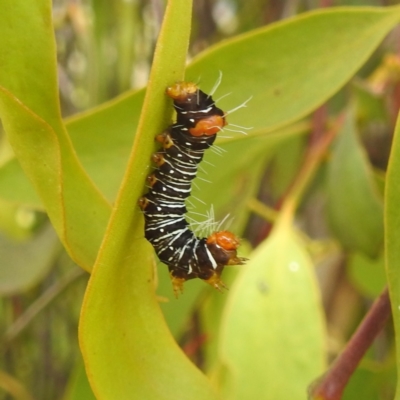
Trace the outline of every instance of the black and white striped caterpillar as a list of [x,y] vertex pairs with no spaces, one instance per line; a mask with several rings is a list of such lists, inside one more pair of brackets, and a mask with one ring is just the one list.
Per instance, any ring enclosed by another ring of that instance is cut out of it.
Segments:
[[211,147],[216,138],[216,134],[226,125],[225,115],[223,111],[215,106],[213,99],[200,90],[195,83],[180,82],[166,89],[166,94],[173,99],[178,121],[165,132],[157,136],[156,140],[162,144],[162,150],[154,154],[152,159],[158,168],[148,178],[150,189],[148,193],[138,201],[145,217],[145,237],[153,246],[160,260],[168,266],[175,294],[182,292],[184,282],[189,279],[200,278],[220,291],[224,286],[220,278],[224,265],[242,265],[246,259],[237,256],[239,240],[235,235],[227,231],[216,232],[205,238],[198,238],[190,229],[185,217],[186,210],[185,199],[191,194],[191,182],[196,177],[198,165],[202,160],[205,150]]

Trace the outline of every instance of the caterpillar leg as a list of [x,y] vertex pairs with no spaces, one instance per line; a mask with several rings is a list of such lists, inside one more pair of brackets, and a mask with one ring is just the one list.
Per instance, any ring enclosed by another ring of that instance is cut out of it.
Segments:
[[175,297],[178,298],[180,294],[183,294],[183,285],[186,280],[186,279],[182,277],[178,277],[174,275],[172,271],[170,271],[170,276],[172,284]]
[[229,289],[223,282],[220,278],[221,273],[223,268],[223,266],[215,270],[208,270],[199,274],[186,274],[178,276],[175,270],[170,270],[170,276],[174,292],[176,298],[178,298],[183,292],[184,283],[188,280],[195,278],[199,278],[214,288],[222,293],[223,291]]
[[172,284],[174,292],[175,297],[178,298],[180,294],[183,294],[184,284],[186,281],[199,277],[198,275],[193,273],[189,274],[186,271],[173,268],[170,268],[170,277]]
[[160,143],[161,143],[164,149],[168,149],[173,146],[174,146],[174,142],[169,132],[170,131],[166,131],[161,134],[157,135],[155,140]]
[[203,280],[214,288],[222,293],[224,289],[227,290],[228,290],[228,288],[223,282],[220,278],[219,274],[215,271],[213,271],[212,275],[208,278]]

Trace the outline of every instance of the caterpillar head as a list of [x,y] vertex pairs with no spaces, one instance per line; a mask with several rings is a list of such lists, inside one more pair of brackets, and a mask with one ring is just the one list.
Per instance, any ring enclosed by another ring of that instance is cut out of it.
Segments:
[[192,82],[178,82],[165,90],[167,95],[174,100],[174,104],[177,114],[178,125],[186,128],[190,135],[195,137],[208,136],[212,136],[216,134],[227,124],[224,113],[222,110],[215,106],[213,99],[200,90],[196,84]]
[[237,251],[236,251],[240,244],[240,240],[232,233],[228,231],[222,231],[218,232],[215,232],[208,237],[206,241],[209,249],[218,265],[240,265],[244,264],[245,258],[237,257]]
[[173,85],[168,87],[167,86],[166,93],[167,95],[174,100],[178,102],[183,102],[188,101],[189,98],[193,98],[193,95],[197,93],[198,89],[198,87],[195,83],[191,82],[178,82]]

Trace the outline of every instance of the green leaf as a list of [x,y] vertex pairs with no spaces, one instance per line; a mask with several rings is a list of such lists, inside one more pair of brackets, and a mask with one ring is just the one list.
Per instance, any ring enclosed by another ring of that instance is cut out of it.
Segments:
[[240,110],[228,119],[244,126],[252,126],[256,130],[271,130],[294,121],[308,114],[340,89],[365,62],[385,36],[400,20],[400,7],[382,8],[360,7],[335,8],[307,13],[248,33],[220,43],[195,58],[187,71],[187,79],[197,80],[207,78],[208,82],[201,86],[206,91],[213,85],[210,76],[215,76],[217,70],[223,71],[223,79],[218,92],[231,94],[218,102],[224,110],[228,110],[239,105],[252,96],[247,108]]
[[[67,119],[66,126],[75,150],[79,156],[79,160],[96,185],[109,201],[114,201],[126,167],[139,119],[145,91],[141,90],[136,92],[122,95],[96,108]],[[8,201],[16,203],[22,203],[38,209],[43,209],[43,206],[23,172],[17,160],[12,160],[0,169],[0,197]]]
[[387,174],[385,189],[385,213],[384,217],[385,227],[385,243],[386,267],[389,291],[391,302],[394,325],[395,329],[397,369],[397,384],[395,400],[400,400],[400,302],[400,270],[399,266],[400,254],[400,206],[400,131],[400,118],[398,117],[392,145]]
[[[229,299],[228,295],[236,278],[243,266],[229,266],[224,269],[223,276],[223,281],[229,290],[229,292],[221,293],[214,290],[209,292],[207,297],[203,298],[201,302],[201,324],[202,330],[206,338],[205,342],[202,347],[202,353],[204,356],[204,369],[212,378],[220,366],[219,359],[219,340],[223,340],[220,334],[221,324],[223,320],[226,304]],[[243,256],[248,257],[250,254],[243,251],[244,243],[241,244],[240,255]]]
[[2,268],[0,268],[0,295],[12,295],[28,289],[38,283],[45,275],[53,264],[56,256],[60,252],[60,247],[58,239],[51,227],[47,228],[36,234],[34,238],[20,242],[8,239],[6,236],[0,235],[0,251]]
[[51,22],[51,2],[43,0],[34,2],[16,1],[3,6],[0,16],[0,58],[2,62],[0,70],[0,116],[9,140],[25,174],[29,177],[41,199],[55,229],[64,245],[73,259],[86,269],[90,269],[95,259],[109,215],[110,207],[83,170],[76,156],[62,122],[59,109],[54,38],[53,28]]
[[0,196],[3,201],[32,208],[38,210],[44,210],[44,207],[36,191],[21,167],[17,159],[13,159],[1,167],[0,168]]
[[252,255],[247,266],[243,267],[230,291],[225,314],[222,322],[219,353],[221,365],[225,368],[222,385],[225,398],[238,400],[257,399],[289,399],[293,400],[306,398],[307,387],[311,381],[323,371],[325,364],[325,327],[318,286],[311,261],[301,242],[291,227],[291,221],[284,212],[269,238]]
[[356,251],[360,251],[372,257],[377,255],[383,244],[383,206],[368,159],[357,137],[355,124],[352,113],[348,113],[341,131],[334,147],[331,161],[328,165],[327,192],[329,221],[332,229],[345,248]]
[[385,287],[387,283],[385,273],[383,256],[379,257],[375,259],[371,259],[360,253],[354,253],[349,257],[348,264],[348,274],[351,281],[364,295],[369,296],[373,298],[378,297]]
[[[130,92],[110,101],[95,109],[68,119],[66,125],[74,147],[84,168],[101,191],[110,201],[114,201],[125,171],[138,124],[144,98],[145,90]],[[160,88],[160,99],[163,100],[165,96],[163,92],[165,88]],[[164,130],[169,122],[165,121]],[[149,164],[149,158],[143,162]]]
[[[143,236],[143,219],[136,203],[142,191],[155,136],[165,125],[171,109],[163,95],[166,86],[183,76],[190,28],[192,2],[186,0],[169,1],[155,54],[154,62],[135,141],[125,177],[112,214],[109,225],[86,291],[80,322],[80,342],[88,377],[97,399],[125,398],[150,399],[216,399],[216,394],[207,380],[191,363],[177,346],[166,325],[155,296],[153,280],[154,267],[153,250]],[[110,379],[111,375],[118,379]]]

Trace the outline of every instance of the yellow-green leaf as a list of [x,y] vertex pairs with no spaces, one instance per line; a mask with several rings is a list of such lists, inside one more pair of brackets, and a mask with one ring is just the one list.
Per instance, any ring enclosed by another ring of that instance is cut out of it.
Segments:
[[16,1],[2,5],[0,16],[0,58],[1,62],[0,75],[0,117],[14,151],[25,173],[33,184],[43,203],[55,229],[64,245],[73,259],[84,268],[90,269],[95,259],[110,212],[110,206],[93,184],[80,165],[62,122],[59,108],[56,66],[56,53],[53,29],[51,22],[51,2],[47,0],[40,0],[32,2]]
[[385,240],[386,262],[386,269],[395,330],[397,361],[397,387],[395,400],[400,400],[400,302],[400,270],[399,266],[400,260],[400,198],[400,118],[398,118],[396,126],[388,168],[387,177],[385,188]]
[[207,91],[213,83],[209,76],[215,76],[217,70],[223,71],[223,78],[217,93],[231,93],[221,101],[222,108],[227,110],[236,107],[252,96],[248,106],[234,114],[228,120],[234,120],[241,125],[254,127],[255,130],[262,129],[272,130],[305,116],[325,101],[342,87],[365,62],[385,36],[400,20],[400,6],[383,8],[361,7],[334,8],[305,13],[299,16],[279,22],[220,43],[194,59],[187,71],[187,77],[195,81],[207,78],[207,82],[201,86]]
[[259,399],[282,399],[301,400],[305,399],[309,383],[323,371],[325,363],[325,329],[319,291],[311,260],[298,237],[291,227],[291,220],[284,214],[269,237],[252,255],[248,265],[244,267],[230,291],[221,327],[220,348],[220,363],[224,367],[220,383],[226,399],[236,400]]
[[381,292],[383,291],[387,284],[384,266],[384,261],[383,254],[379,257],[372,259],[361,253],[354,253],[349,256],[347,270],[350,279],[353,285],[365,295],[373,298],[378,297]]

